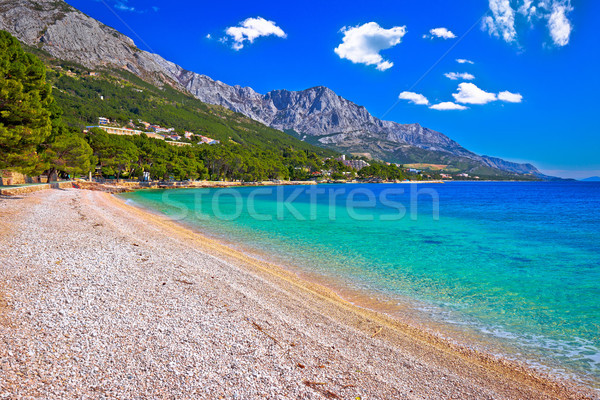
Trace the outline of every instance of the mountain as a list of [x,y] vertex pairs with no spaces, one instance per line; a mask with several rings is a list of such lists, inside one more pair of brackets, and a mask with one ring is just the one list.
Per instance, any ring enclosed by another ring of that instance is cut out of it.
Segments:
[[299,91],[275,90],[263,95],[248,87],[231,86],[203,75],[188,71],[158,55],[138,49],[130,38],[84,14],[61,0],[0,0],[0,28],[8,31],[25,44],[45,51],[59,59],[75,62],[89,68],[118,68],[132,73],[147,81],[159,86],[167,85],[190,93],[202,102],[222,106],[310,143],[348,153],[359,154],[395,163],[426,163],[447,165],[447,169],[485,175],[527,174],[538,177],[544,177],[533,165],[514,163],[497,158],[478,155],[464,148],[443,134],[415,124],[403,124],[379,119],[371,115],[365,108],[339,96],[331,90],[321,86]]
[[164,70],[161,57],[138,49],[132,39],[86,15],[61,0],[0,0],[0,28],[7,31],[24,43],[46,51],[56,58],[75,62],[85,66],[95,68],[109,66],[127,70],[153,83],[166,83],[175,84]]
[[299,91],[277,90],[262,95],[247,87],[229,86],[204,76],[188,72],[184,72],[177,76],[179,82],[193,95],[204,102],[221,105],[241,113],[272,127],[285,131],[307,141],[348,153],[363,154],[390,162],[403,163],[412,163],[423,162],[437,164],[450,164],[462,170],[481,170],[481,166],[514,173],[542,175],[532,164],[519,164],[492,157],[478,155],[469,151],[443,134],[416,124],[401,124],[390,121],[384,121],[374,117],[363,107],[341,97],[330,89],[321,86]]
[[334,151],[312,145],[223,107],[204,103],[189,94],[167,86],[159,88],[141,79],[132,73],[121,70],[91,71],[79,66],[51,58],[49,55],[36,51],[37,55],[47,64],[47,82],[53,86],[53,96],[57,104],[63,111],[62,120],[68,125],[80,128],[98,124],[98,116],[102,116],[114,121],[136,121],[141,120],[167,127],[172,127],[181,132],[186,130],[205,135],[225,143],[240,145],[259,154],[263,152],[278,154],[284,149],[292,149],[329,157],[337,155]]
[[493,175],[499,171],[544,177],[532,164],[519,164],[488,156],[480,156],[464,148],[443,134],[416,124],[401,124],[376,118],[369,113],[364,106],[360,106],[338,95],[329,88],[318,86],[301,91],[275,90],[263,95],[248,87],[231,86],[203,75],[188,71],[168,61],[160,60],[171,77],[197,98],[206,103],[221,105],[272,127],[286,132],[306,141],[343,152],[372,157],[394,163],[422,163],[443,164],[456,169],[480,174]]
[[580,180],[582,181],[587,182],[600,182],[600,176],[593,176],[585,179]]

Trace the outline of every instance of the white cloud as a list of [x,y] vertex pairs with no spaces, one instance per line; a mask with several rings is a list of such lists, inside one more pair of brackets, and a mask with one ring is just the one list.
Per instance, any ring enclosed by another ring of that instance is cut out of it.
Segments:
[[515,29],[515,10],[512,8],[509,0],[489,0],[489,5],[492,15],[483,19],[484,27],[490,34],[501,38],[507,42],[511,43],[516,41],[517,33]]
[[257,17],[255,18],[248,18],[242,22],[237,26],[230,27],[226,29],[226,33],[233,41],[232,48],[235,50],[239,50],[243,48],[245,42],[253,43],[255,39],[273,35],[284,39],[287,36],[285,32],[272,21],[267,20],[261,17]]
[[127,11],[132,12],[136,11],[135,7],[131,6],[128,6],[127,3],[128,0],[121,0],[123,1],[117,0],[114,5],[114,8],[123,11]]
[[[509,43],[516,43],[518,39],[517,27],[524,26],[534,27],[535,23],[541,21],[545,21],[553,44],[557,46],[564,46],[568,44],[572,30],[572,24],[568,17],[568,13],[572,12],[571,0],[489,0],[489,4],[491,15],[487,16],[483,21],[483,28],[488,31],[491,35],[501,38]],[[517,21],[517,17],[522,18]]]
[[428,34],[423,35],[423,38],[429,38],[433,39],[435,37],[445,39],[452,39],[457,37],[455,34],[446,28],[442,27],[438,28],[435,28],[430,30]]
[[443,75],[452,80],[471,80],[475,79],[474,75],[473,75],[469,73],[465,73],[449,72],[450,73],[446,73]]
[[573,9],[567,4],[563,4],[553,3],[552,12],[548,19],[548,28],[552,39],[555,45],[560,46],[568,45],[572,28],[570,22],[565,15]]
[[460,64],[474,64],[474,62],[470,60],[466,59],[456,59],[456,63],[457,62]]
[[206,35],[205,38],[210,40],[211,38],[212,40],[212,36],[210,33]]
[[505,102],[516,103],[521,103],[523,98],[522,94],[516,93],[512,93],[508,91],[505,91],[498,93],[497,99]]
[[406,33],[406,26],[399,26],[388,29],[384,29],[375,22],[370,22],[359,26],[353,27],[344,27],[340,30],[344,35],[342,42],[334,51],[340,58],[367,65],[375,65],[378,70],[383,71],[393,67],[393,62],[383,59],[379,52],[399,44]]
[[442,102],[437,104],[436,104],[429,107],[430,109],[439,110],[464,110],[468,108],[465,106],[451,102]]
[[533,0],[523,0],[523,3],[520,8],[519,6],[518,13],[526,17],[530,22],[532,18],[532,17],[536,16],[537,7],[533,5]]
[[160,11],[160,8],[156,6],[152,6],[148,8],[137,8],[133,6],[129,5],[130,0],[95,0],[93,1],[105,3],[103,4],[108,7],[112,7],[117,10],[122,11],[143,14],[147,13],[151,11],[156,12]]
[[499,100],[501,101],[513,103],[521,103],[523,99],[522,95],[518,93],[514,93],[507,91],[503,91],[497,94],[484,91],[472,83],[463,82],[458,85],[458,92],[452,94],[452,95],[457,103],[466,104],[475,104],[482,105]]
[[429,101],[424,95],[412,92],[404,91],[399,95],[399,99],[406,100],[414,104],[421,105],[428,105]]
[[486,104],[497,100],[497,96],[493,93],[489,93],[477,87],[475,84],[471,83],[461,82],[458,87],[458,93],[451,94],[457,102],[464,104]]

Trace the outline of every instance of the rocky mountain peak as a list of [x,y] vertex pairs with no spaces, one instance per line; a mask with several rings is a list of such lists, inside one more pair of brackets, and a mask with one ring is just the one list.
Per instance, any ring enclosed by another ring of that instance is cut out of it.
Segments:
[[91,68],[111,67],[125,69],[154,84],[168,84],[186,91],[204,102],[223,106],[277,129],[289,132],[296,132],[301,138],[345,152],[368,153],[385,161],[400,162],[427,162],[446,163],[457,162],[500,169],[511,172],[540,174],[534,167],[528,164],[511,163],[496,158],[477,155],[467,150],[443,134],[416,124],[403,124],[381,120],[371,115],[366,108],[341,97],[325,86],[317,86],[300,91],[275,90],[263,95],[249,87],[231,86],[203,75],[188,71],[156,54],[152,54],[138,49],[130,38],[82,13],[61,0],[0,0],[0,29],[6,30],[28,45],[43,49],[56,58],[75,62]]

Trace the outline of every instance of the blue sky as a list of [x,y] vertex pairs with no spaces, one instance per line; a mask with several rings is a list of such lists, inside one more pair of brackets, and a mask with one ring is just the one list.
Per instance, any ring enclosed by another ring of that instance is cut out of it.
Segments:
[[[580,178],[600,174],[600,125],[597,118],[600,62],[600,49],[596,24],[600,9],[600,2],[568,0],[495,0],[327,1],[283,2],[279,1],[221,2],[146,0],[67,0],[75,7],[131,37],[140,48],[158,53],[185,68],[234,85],[249,86],[262,93],[275,89],[300,90],[319,85],[328,86],[342,96],[368,109],[374,116],[403,123],[417,123],[442,132],[474,152],[532,163],[551,175]],[[473,62],[458,63],[457,58]]]

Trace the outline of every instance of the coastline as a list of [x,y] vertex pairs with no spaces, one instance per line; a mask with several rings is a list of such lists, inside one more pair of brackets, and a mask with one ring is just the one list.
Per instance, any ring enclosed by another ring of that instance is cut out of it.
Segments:
[[[131,224],[142,230],[139,234],[154,235],[158,238],[166,237],[198,255],[224,262],[241,270],[259,284],[282,293],[282,305],[311,313],[339,328],[331,338],[353,340],[355,345],[362,346],[384,369],[375,369],[390,382],[397,378],[389,376],[403,366],[410,365],[399,378],[412,376],[415,382],[405,382],[407,396],[414,392],[413,398],[420,398],[419,391],[439,384],[439,398],[449,398],[453,387],[466,398],[484,398],[490,395],[505,398],[571,398],[575,399],[594,398],[592,393],[585,389],[549,379],[527,368],[477,352],[454,344],[378,312],[370,310],[345,300],[333,290],[317,282],[312,282],[269,262],[256,259],[212,238],[205,236],[167,218],[127,204],[122,200],[105,193],[74,190],[68,190],[56,195],[51,191],[39,192],[24,199],[25,201],[42,204],[55,196],[66,196],[64,200],[78,198],[81,202],[81,214],[85,221],[96,218],[108,218]],[[377,387],[364,383],[365,395],[371,390],[375,398],[386,398],[384,394],[389,387],[382,387],[379,393]],[[271,294],[263,290],[254,294],[260,303],[269,303]],[[324,393],[321,382],[303,385],[313,393]],[[15,307],[15,298],[9,287],[3,287],[3,291],[8,293],[8,305]],[[262,323],[254,328],[266,334],[261,338],[268,340],[275,338],[274,334],[265,332]],[[391,351],[397,358],[404,354],[411,354],[405,359],[397,359],[383,354]],[[198,282],[192,271],[186,270],[189,282]],[[337,387],[340,398],[350,398],[343,388]],[[121,231],[114,241],[118,246],[120,236],[128,237]],[[86,222],[82,222],[81,230],[91,229]],[[298,319],[295,314],[286,314],[287,318]],[[280,311],[272,308],[273,315],[279,315]],[[5,389],[0,379],[0,389]]]
[[[334,283],[320,276],[302,271],[298,267],[290,268],[272,262],[267,258],[256,258],[256,254],[249,253],[244,247],[234,249],[232,244],[208,235],[197,228],[170,219],[141,206],[126,204],[125,200],[110,195],[110,200],[115,200],[119,206],[135,209],[147,214],[146,218],[150,217],[158,219],[172,229],[190,231],[181,233],[194,235],[205,245],[216,252],[217,256],[226,257],[234,262],[242,262],[246,267],[292,284],[300,290],[311,292],[336,305],[381,325],[373,334],[382,335],[384,328],[393,343],[394,335],[400,333],[444,351],[448,351],[506,374],[515,374],[525,381],[531,381],[555,389],[559,387],[573,389],[572,383],[556,377],[551,377],[543,372],[517,362],[482,352],[448,338],[443,337],[423,326],[416,325],[413,319],[403,320],[392,317],[385,309],[396,311],[402,307],[387,306],[382,301],[374,299],[365,293],[350,289],[339,282]],[[425,183],[444,183],[434,181]],[[399,182],[403,183],[421,183],[419,182]]]

